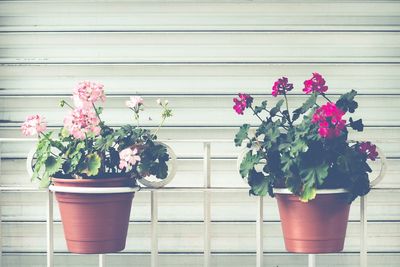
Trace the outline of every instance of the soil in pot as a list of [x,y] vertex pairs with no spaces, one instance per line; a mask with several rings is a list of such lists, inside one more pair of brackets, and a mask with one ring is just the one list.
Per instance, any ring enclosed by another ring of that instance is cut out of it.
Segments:
[[283,194],[275,193],[277,199],[286,249],[290,252],[297,253],[317,254],[318,253],[332,253],[339,252],[343,250],[350,207],[346,198],[345,193],[331,194],[317,194],[316,198],[306,203],[300,201],[298,196],[290,194]]
[[[58,201],[66,239],[68,250],[73,253],[88,254],[99,254],[117,252],[125,248],[126,239],[129,222],[132,200],[135,193],[89,194],[57,192],[55,194]],[[128,186],[130,179],[126,178],[88,179],[77,180],[75,179],[62,179],[52,178],[53,184],[57,186],[80,187],[121,187]]]

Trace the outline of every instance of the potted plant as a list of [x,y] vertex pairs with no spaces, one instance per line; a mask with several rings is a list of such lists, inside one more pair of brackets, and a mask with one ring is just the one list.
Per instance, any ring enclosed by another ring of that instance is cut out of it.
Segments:
[[116,252],[124,249],[129,221],[132,200],[137,186],[137,181],[145,177],[154,176],[161,180],[169,177],[168,162],[172,156],[166,145],[157,142],[157,132],[166,118],[172,116],[172,112],[168,105],[168,101],[162,102],[158,99],[158,104],[162,109],[162,122],[154,133],[139,126],[139,114],[143,109],[143,99],[138,96],[132,96],[126,103],[136,121],[136,124],[127,124],[118,128],[112,128],[106,125],[101,116],[103,109],[97,102],[105,102],[104,85],[93,82],[80,82],[73,91],[73,105],[63,100],[59,105],[70,109],[64,120],[64,125],[55,139],[53,131],[47,132],[45,118],[39,115],[28,116],[21,128],[24,135],[38,135],[38,143],[34,154],[36,159],[33,165],[32,180],[40,180],[40,187],[47,187],[52,183],[50,190],[55,191],[59,206],[69,252],[91,254]]
[[[253,98],[247,94],[239,94],[239,98],[234,98],[234,110],[241,116],[247,108],[260,120],[260,125],[250,134],[251,125],[243,124],[234,139],[236,147],[247,141],[247,150],[240,162],[240,173],[250,186],[250,194],[261,196],[268,194],[277,198],[286,248],[289,252],[306,253],[325,253],[340,252],[343,248],[350,206],[351,202],[358,196],[363,196],[370,191],[370,181],[367,173],[372,171],[366,160],[374,160],[378,157],[377,147],[370,142],[351,142],[348,138],[348,129],[363,131],[364,126],[361,119],[355,120],[347,115],[354,113],[358,106],[354,99],[357,93],[353,90],[340,96],[337,101],[332,101],[326,94],[328,87],[323,77],[315,72],[310,79],[305,81],[303,91],[308,97],[300,107],[289,111],[288,96],[294,87],[285,76],[279,79],[272,86],[272,97],[282,97],[271,109],[267,99],[257,106],[253,106]],[[317,102],[320,97],[325,103]]]

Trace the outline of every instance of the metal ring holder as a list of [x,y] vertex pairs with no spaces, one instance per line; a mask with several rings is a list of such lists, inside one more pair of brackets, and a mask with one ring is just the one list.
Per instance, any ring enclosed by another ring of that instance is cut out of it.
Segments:
[[139,183],[147,187],[155,188],[159,188],[164,186],[171,182],[174,177],[176,173],[176,155],[172,149],[171,147],[164,143],[158,141],[154,143],[160,144],[167,148],[168,153],[170,158],[168,162],[169,162],[169,171],[167,177],[164,179],[158,179],[158,181],[153,181],[148,179],[148,177],[143,177],[139,179],[138,180]]

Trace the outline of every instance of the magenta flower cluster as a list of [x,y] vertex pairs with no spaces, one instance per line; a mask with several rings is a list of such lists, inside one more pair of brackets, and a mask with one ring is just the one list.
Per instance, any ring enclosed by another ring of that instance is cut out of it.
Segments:
[[285,94],[293,89],[293,84],[288,82],[288,78],[287,77],[283,77],[275,81],[275,82],[272,88],[272,94],[274,97]]
[[375,161],[378,156],[378,154],[377,150],[376,145],[375,145],[368,141],[369,142],[364,142],[360,143],[359,147],[359,151],[367,155],[367,158],[372,159],[370,160]]
[[308,80],[304,81],[304,85],[303,92],[306,92],[304,93],[309,94],[313,92],[324,93],[328,90],[328,86],[325,85],[326,82],[324,78],[319,73],[315,72],[314,72],[312,78]]
[[321,137],[326,138],[332,138],[340,136],[341,132],[342,132],[346,125],[346,120],[342,119],[342,118],[345,113],[341,110],[333,103],[328,102],[328,103],[324,105],[317,109],[312,118],[312,123],[318,123],[319,127],[318,132]]
[[244,114],[244,110],[249,107],[251,106],[253,99],[249,94],[239,93],[238,96],[240,97],[236,98],[233,98],[234,105],[233,108],[236,112],[237,114],[242,115]]

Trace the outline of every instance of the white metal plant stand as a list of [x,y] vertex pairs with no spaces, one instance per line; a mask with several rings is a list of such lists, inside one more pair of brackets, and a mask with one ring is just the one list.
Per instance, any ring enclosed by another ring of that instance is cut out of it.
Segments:
[[[177,188],[170,187],[164,188],[142,188],[142,191],[150,191],[151,195],[151,267],[158,267],[158,234],[157,230],[158,222],[158,206],[157,195],[158,191],[195,192],[204,192],[204,267],[211,267],[211,236],[210,232],[211,222],[211,209],[210,192],[242,192],[249,189],[244,187],[242,188],[211,188],[211,143],[231,142],[231,140],[172,140],[175,142],[180,142],[203,143],[204,151],[203,157],[204,163],[203,173],[204,177],[204,187],[200,188],[181,187]],[[47,223],[46,227],[47,251],[47,267],[54,267],[54,248],[53,209],[53,191],[72,190],[82,190],[77,188],[71,189],[52,185],[47,193]],[[264,246],[263,243],[263,224],[264,220],[263,211],[263,197],[257,197],[256,234],[256,267],[263,267]],[[360,267],[367,267],[367,216],[366,212],[367,202],[367,197],[361,197],[360,206],[360,224],[361,228],[360,243]],[[383,178],[387,167],[385,158],[383,152],[378,148],[381,159],[382,166],[378,177],[371,181],[371,187],[376,186]],[[125,188],[88,188],[85,193],[110,193],[111,190],[115,193],[119,190],[129,190],[138,191],[137,187],[129,189]],[[32,139],[8,138],[0,139],[0,145],[4,142],[32,142]],[[36,188],[22,188],[0,187],[0,195],[2,191],[31,191]],[[308,257],[308,267],[316,267],[316,255],[310,254]],[[105,255],[99,255],[99,267],[106,267]],[[0,235],[1,233],[1,205],[0,207]],[[1,241],[0,243],[0,267],[1,263]],[[31,166],[30,163],[26,166]],[[154,187],[161,187],[159,185]]]

